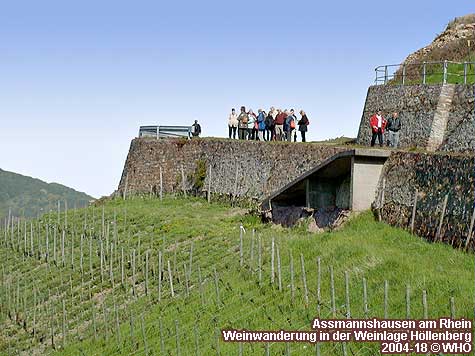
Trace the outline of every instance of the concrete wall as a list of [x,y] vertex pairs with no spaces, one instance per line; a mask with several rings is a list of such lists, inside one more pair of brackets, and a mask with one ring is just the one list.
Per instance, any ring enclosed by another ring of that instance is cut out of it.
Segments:
[[197,168],[200,163],[205,170],[202,183],[207,189],[209,166],[212,168],[211,180],[212,184],[212,191],[221,194],[235,194],[242,197],[260,199],[268,195],[335,154],[348,148],[312,144],[271,142],[259,142],[216,139],[195,139],[191,140],[167,139],[158,140],[151,138],[137,138],[132,141],[119,185],[118,190],[122,194],[127,184],[127,191],[134,193],[148,193],[152,189],[157,191],[159,187],[161,166],[163,174],[163,187],[165,192],[175,192],[181,190],[181,167],[183,167],[186,179],[187,189],[192,189],[196,184]]
[[383,167],[384,160],[378,160],[355,156],[352,160],[352,170],[350,188],[350,206],[353,211],[361,211],[369,209],[374,199],[374,193],[377,187]]
[[416,189],[419,193],[415,223],[415,233],[432,241],[436,233],[442,208],[444,198],[448,193],[448,202],[442,230],[443,240],[456,246],[465,241],[474,207],[475,181],[475,157],[471,155],[460,155],[396,152],[391,155],[384,167],[375,197],[375,203],[379,204],[378,200],[382,187],[382,178],[386,179],[383,210],[383,219],[390,224],[406,228],[410,226],[414,197]]
[[449,110],[447,127],[441,139],[442,144],[437,150],[452,151],[470,151],[475,149],[474,100],[473,85],[455,85],[455,92],[449,106],[439,105],[440,96],[442,89],[442,85],[419,85],[385,85],[371,86],[368,90],[365,104],[358,132],[357,143],[369,146],[371,137],[371,130],[369,124],[369,118],[380,109],[385,111],[387,118],[392,111],[399,111],[402,122],[402,129],[400,135],[400,148],[406,148],[417,147],[426,149],[437,110]]

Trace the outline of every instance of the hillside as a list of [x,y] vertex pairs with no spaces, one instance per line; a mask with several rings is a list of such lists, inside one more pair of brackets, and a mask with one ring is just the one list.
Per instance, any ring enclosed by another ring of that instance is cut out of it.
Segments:
[[[422,80],[422,62],[440,62],[445,60],[459,63],[475,61],[475,14],[469,14],[464,16],[458,17],[448,23],[444,31],[437,35],[431,43],[407,56],[403,63],[405,67],[406,83],[420,83]],[[441,83],[443,76],[443,68],[442,64],[429,64],[426,65],[426,83]],[[447,83],[463,83],[464,65],[453,63],[448,63],[448,70]],[[475,70],[473,65],[469,65],[466,69],[469,75],[467,82],[472,84],[474,83],[473,74]],[[395,80],[391,83],[395,84],[399,83],[402,77],[402,67],[395,72]]]
[[13,216],[35,217],[39,214],[53,210],[57,210],[57,202],[61,200],[61,209],[64,209],[64,203],[66,200],[69,208],[86,206],[93,198],[84,193],[76,191],[63,185],[55,183],[47,183],[41,180],[18,174],[0,169],[0,220],[8,214],[10,208]]
[[[471,317],[473,310],[473,257],[442,244],[430,244],[406,232],[375,221],[370,212],[354,217],[342,230],[318,235],[306,233],[304,227],[289,230],[260,223],[258,219],[241,209],[196,198],[183,199],[167,196],[164,200],[144,198],[118,199],[63,215],[46,215],[33,223],[33,236],[28,225],[26,241],[22,225],[12,231],[0,232],[0,258],[2,262],[2,281],[0,289],[0,354],[18,355],[231,355],[264,355],[267,349],[270,354],[314,355],[316,346],[323,355],[374,355],[380,347],[376,344],[321,344],[259,343],[253,344],[225,343],[219,338],[221,328],[309,330],[312,318],[318,315],[359,318],[370,316],[398,318],[432,318],[449,315]],[[240,240],[240,223],[246,228]]]
[[[404,62],[405,64],[418,63],[425,61],[440,61],[447,60],[461,62],[475,59],[474,52],[475,54],[475,14],[469,14],[464,16],[456,18],[449,23],[443,32],[436,36],[436,38],[428,45],[409,55]],[[468,42],[470,39],[470,48]]]

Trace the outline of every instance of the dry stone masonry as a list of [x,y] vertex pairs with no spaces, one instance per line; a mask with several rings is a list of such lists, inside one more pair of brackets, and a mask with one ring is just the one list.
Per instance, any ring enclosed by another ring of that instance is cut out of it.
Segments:
[[474,85],[444,85],[440,84],[432,85],[405,85],[385,85],[371,86],[368,90],[366,101],[361,120],[357,140],[358,144],[369,145],[371,137],[371,130],[369,124],[369,118],[381,108],[388,116],[394,111],[398,111],[402,122],[402,127],[400,135],[400,148],[420,148],[432,151],[471,152],[475,151],[474,95]]
[[220,139],[194,139],[190,140],[172,139],[137,138],[132,141],[117,192],[140,193],[158,192],[160,182],[160,167],[163,171],[163,192],[180,192],[182,188],[182,166],[187,190],[207,190],[209,177],[209,169],[211,165],[211,191],[219,194],[234,195],[258,200],[268,195],[335,154],[348,148],[310,144],[278,142],[236,141]]
[[441,232],[441,239],[455,246],[464,245],[466,241],[474,208],[475,180],[475,157],[471,155],[437,154],[401,152],[394,152],[386,162],[375,198],[376,205],[380,204],[382,189],[382,180],[385,180],[383,211],[382,215],[383,219],[392,225],[409,228],[411,223],[415,192],[418,191],[414,233],[434,241],[439,224],[444,198],[448,196],[447,205]]

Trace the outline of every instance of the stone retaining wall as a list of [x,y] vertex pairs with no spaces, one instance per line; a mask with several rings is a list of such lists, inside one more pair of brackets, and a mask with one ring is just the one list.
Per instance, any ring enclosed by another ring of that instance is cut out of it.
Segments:
[[222,139],[195,139],[191,140],[171,139],[136,138],[132,141],[118,189],[122,194],[126,186],[129,193],[146,193],[159,190],[161,166],[163,174],[163,192],[178,192],[182,190],[181,167],[185,173],[186,189],[207,190],[210,164],[212,169],[211,178],[211,191],[221,194],[235,194],[239,197],[261,199],[337,153],[349,149],[344,147],[327,146],[307,143],[266,142],[242,141]]
[[375,198],[375,205],[379,207],[380,203],[383,177],[385,181],[384,200],[382,217],[387,223],[405,228],[410,227],[414,197],[416,189],[419,193],[416,208],[415,233],[431,241],[435,238],[443,205],[444,197],[448,194],[448,201],[445,216],[441,233],[443,241],[457,246],[465,243],[474,207],[475,181],[475,157],[471,155],[430,154],[424,153],[394,152],[385,164]]
[[[431,131],[434,117],[437,113],[439,100],[442,88],[442,84],[428,85],[420,84],[416,85],[383,85],[371,86],[368,90],[357,139],[357,143],[369,146],[371,138],[371,130],[369,124],[369,118],[380,109],[384,111],[387,118],[393,111],[398,111],[402,122],[402,127],[400,135],[400,148],[426,148]],[[442,144],[436,150],[447,151],[475,151],[474,93],[473,85],[457,84],[455,88],[455,92],[449,108],[449,115],[446,129],[441,138]]]

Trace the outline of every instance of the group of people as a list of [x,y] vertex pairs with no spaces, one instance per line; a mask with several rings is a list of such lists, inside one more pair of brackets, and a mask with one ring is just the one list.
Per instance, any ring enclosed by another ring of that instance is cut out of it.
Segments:
[[370,124],[372,131],[371,146],[372,148],[375,144],[378,138],[379,145],[383,148],[383,136],[386,129],[388,133],[387,145],[396,149],[399,145],[399,134],[402,126],[400,118],[398,112],[393,112],[391,117],[387,120],[385,119],[381,110],[378,110],[378,112],[370,117]]
[[287,110],[276,109],[272,106],[267,114],[262,108],[255,114],[252,109],[246,110],[245,106],[241,106],[239,115],[235,109],[232,109],[228,119],[229,138],[236,139],[236,133],[240,140],[278,141],[287,141],[292,142],[292,137],[295,143],[297,140],[297,129],[301,134],[302,142],[306,142],[306,133],[308,129],[309,119],[304,111],[300,109],[300,119],[298,120],[293,109]]

